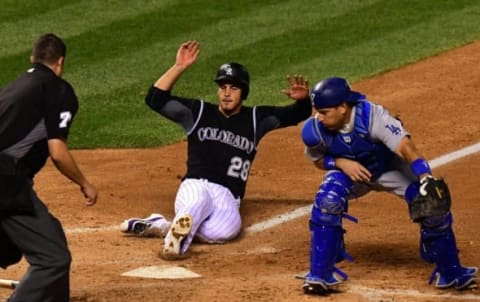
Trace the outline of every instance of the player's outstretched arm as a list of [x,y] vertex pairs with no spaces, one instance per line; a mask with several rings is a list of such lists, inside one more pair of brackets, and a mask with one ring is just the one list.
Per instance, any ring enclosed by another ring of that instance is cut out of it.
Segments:
[[200,51],[200,42],[193,40],[195,41],[188,41],[181,44],[177,52],[175,64],[168,70],[155,82],[154,86],[159,89],[166,91],[171,90],[173,86],[186,69],[193,64],[196,60]]
[[289,84],[289,89],[285,89],[281,91],[288,96],[290,98],[296,100],[304,100],[309,98],[309,93],[308,80],[304,79],[305,78],[301,75],[296,75],[292,77],[289,75],[287,75],[287,80]]

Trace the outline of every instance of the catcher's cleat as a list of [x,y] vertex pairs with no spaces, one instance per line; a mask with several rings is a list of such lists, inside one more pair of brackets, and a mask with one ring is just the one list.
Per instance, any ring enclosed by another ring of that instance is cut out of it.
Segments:
[[329,291],[329,289],[325,282],[320,281],[314,282],[309,282],[305,281],[302,287],[304,294],[311,295],[327,295]]
[[453,276],[446,274],[441,274],[439,271],[435,270],[432,275],[430,282],[431,284],[435,280],[434,286],[437,288],[443,289],[447,288],[452,287],[456,288],[457,290],[461,290],[473,287],[477,287],[475,282],[476,278],[476,274],[478,271],[478,267],[461,267],[460,272]]
[[342,282],[347,279],[347,275],[339,269],[334,267],[334,272],[327,274],[325,274],[324,278],[317,277],[313,275],[309,272],[302,276],[297,277],[305,280],[302,288],[305,294],[318,295],[326,295],[332,290],[334,286]]
[[171,224],[165,219],[163,215],[159,214],[152,214],[145,218],[131,218],[126,220],[122,222],[120,228],[123,233],[128,233],[144,237],[164,237],[166,234]]
[[458,290],[460,290],[472,288],[477,288],[476,279],[477,281],[476,275],[478,271],[478,267],[462,267],[463,271],[463,274],[459,277],[457,277],[457,282],[455,288]]
[[191,230],[192,226],[192,216],[188,214],[183,214],[176,218],[173,222],[165,238],[164,247],[161,257],[167,260],[175,260],[185,257],[181,253],[181,245],[183,240],[187,237]]

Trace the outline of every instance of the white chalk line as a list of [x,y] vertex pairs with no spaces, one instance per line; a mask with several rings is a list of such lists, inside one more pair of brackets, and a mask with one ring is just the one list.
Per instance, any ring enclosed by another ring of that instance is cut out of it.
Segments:
[[[349,288],[357,294],[367,298],[371,301],[384,301],[384,296],[407,296],[419,298],[442,298],[456,300],[480,300],[480,296],[472,294],[448,294],[423,293],[416,290],[384,289],[371,288],[358,285],[350,284]],[[277,216],[265,221],[251,225],[245,229],[245,235],[252,235],[271,228],[294,219],[299,218],[310,213],[312,205],[308,205]],[[456,151],[452,152],[429,161],[430,166],[433,169],[453,161],[480,151],[480,142]],[[84,233],[104,231],[116,231],[120,230],[120,225],[115,226],[109,226],[89,228],[74,228],[66,229],[66,234]]]
[[299,218],[308,214],[311,212],[312,205],[308,205],[297,209],[277,216],[266,221],[254,224],[248,227],[244,231],[246,235],[251,235],[271,228],[283,223],[294,219]]
[[[387,296],[406,297],[410,297],[432,299],[432,298],[439,299],[443,299],[437,301],[453,301],[466,300],[470,301],[475,300],[480,300],[480,296],[474,294],[456,293],[458,294],[446,293],[438,294],[421,292],[417,290],[393,289],[394,288],[386,289],[380,289],[367,287],[359,285],[350,285],[348,288],[352,290],[356,293],[366,298],[370,301],[388,301],[384,299]],[[390,301],[396,301],[395,299]]]
[[455,160],[471,155],[480,151],[480,143],[477,143],[461,149],[447,154],[439,157],[430,161],[429,162],[429,166],[430,165],[432,169],[443,165]]
[[94,232],[109,231],[120,231],[120,224],[116,225],[107,226],[95,227],[82,227],[72,228],[68,228],[64,231],[68,234],[88,233]]

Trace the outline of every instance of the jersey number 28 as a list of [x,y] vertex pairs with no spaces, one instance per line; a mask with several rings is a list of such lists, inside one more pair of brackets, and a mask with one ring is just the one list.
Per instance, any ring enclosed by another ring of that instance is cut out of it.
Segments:
[[245,161],[241,158],[237,156],[231,158],[230,166],[229,167],[226,175],[237,178],[241,178],[244,181],[246,181],[248,177],[249,171],[251,164],[250,160],[245,160]]

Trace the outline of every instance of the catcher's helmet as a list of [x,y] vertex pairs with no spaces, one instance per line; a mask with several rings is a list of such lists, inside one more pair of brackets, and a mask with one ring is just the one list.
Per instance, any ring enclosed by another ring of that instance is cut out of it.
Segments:
[[249,91],[249,74],[246,68],[242,65],[238,63],[232,62],[230,63],[226,63],[220,66],[217,72],[216,77],[214,81],[218,84],[225,83],[230,83],[238,85],[242,90],[242,100],[244,100],[248,97]]
[[339,105],[344,102],[349,103],[356,103],[360,99],[365,98],[365,96],[355,91],[352,91],[348,82],[344,78],[336,77],[330,77],[332,78],[327,78],[317,83],[314,87],[311,92],[311,101],[314,108],[318,109],[338,106]]

